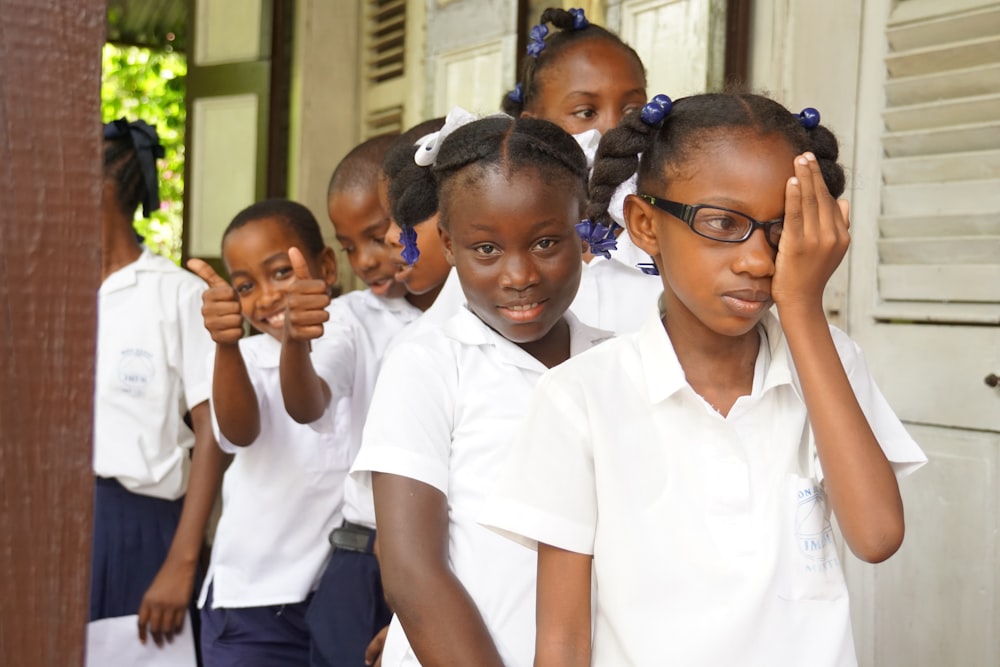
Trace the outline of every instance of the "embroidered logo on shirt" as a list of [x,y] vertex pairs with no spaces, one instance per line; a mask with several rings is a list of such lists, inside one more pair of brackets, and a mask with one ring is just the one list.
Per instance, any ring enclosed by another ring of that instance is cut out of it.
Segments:
[[806,571],[819,572],[836,566],[838,562],[832,526],[826,512],[825,494],[819,485],[799,489],[797,493],[797,504],[794,522],[795,538],[801,552],[810,562],[806,567]]
[[155,377],[155,370],[152,353],[142,348],[127,348],[122,351],[118,366],[118,378],[121,391],[129,395],[137,397],[143,396]]

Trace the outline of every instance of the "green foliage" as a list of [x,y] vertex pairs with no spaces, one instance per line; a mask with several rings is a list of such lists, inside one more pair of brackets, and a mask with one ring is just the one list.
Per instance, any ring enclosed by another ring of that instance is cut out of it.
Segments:
[[102,121],[107,122],[125,116],[131,121],[141,119],[156,127],[166,155],[159,163],[161,208],[148,219],[141,219],[141,206],[134,226],[150,249],[179,263],[181,258],[182,205],[184,164],[185,94],[186,61],[183,55],[175,52],[152,51],[144,48],[106,44],[103,51],[102,86]]

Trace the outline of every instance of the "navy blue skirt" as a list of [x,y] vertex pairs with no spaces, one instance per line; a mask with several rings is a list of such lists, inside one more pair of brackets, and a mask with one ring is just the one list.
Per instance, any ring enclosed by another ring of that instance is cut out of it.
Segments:
[[137,614],[143,597],[165,560],[178,524],[184,499],[170,501],[133,493],[127,490],[115,479],[97,478],[93,518],[94,529],[90,605],[90,620]]

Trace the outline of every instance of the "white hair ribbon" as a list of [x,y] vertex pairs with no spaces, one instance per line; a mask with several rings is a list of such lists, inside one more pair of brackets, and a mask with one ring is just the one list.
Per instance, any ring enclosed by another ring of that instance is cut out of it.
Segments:
[[444,124],[440,130],[423,136],[416,143],[417,149],[414,155],[414,160],[417,165],[424,167],[433,165],[443,142],[452,132],[461,127],[477,120],[477,116],[459,107],[455,107],[447,114]]

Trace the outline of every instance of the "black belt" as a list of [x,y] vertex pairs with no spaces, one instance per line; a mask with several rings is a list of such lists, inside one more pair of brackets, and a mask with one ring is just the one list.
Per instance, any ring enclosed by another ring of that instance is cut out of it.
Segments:
[[329,540],[334,549],[364,553],[373,553],[373,537],[376,531],[365,526],[344,521],[343,525],[333,529],[329,536]]

